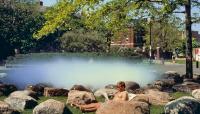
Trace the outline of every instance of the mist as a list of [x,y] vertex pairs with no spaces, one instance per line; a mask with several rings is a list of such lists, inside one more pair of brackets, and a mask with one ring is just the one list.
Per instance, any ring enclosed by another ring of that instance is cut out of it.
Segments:
[[24,61],[23,67],[15,68],[11,69],[8,73],[8,75],[5,80],[8,83],[12,83],[16,85],[20,88],[24,88],[25,86],[30,85],[41,83],[47,83],[59,88],[71,88],[75,84],[79,84],[94,88],[99,88],[109,84],[114,84],[119,81],[134,81],[140,84],[140,86],[144,86],[149,83],[159,78],[159,71],[154,69],[155,68],[148,65],[135,63],[130,61],[126,61],[118,59],[91,59],[93,58],[87,59],[76,58],[74,59],[58,58],[54,58],[54,59],[38,61]]

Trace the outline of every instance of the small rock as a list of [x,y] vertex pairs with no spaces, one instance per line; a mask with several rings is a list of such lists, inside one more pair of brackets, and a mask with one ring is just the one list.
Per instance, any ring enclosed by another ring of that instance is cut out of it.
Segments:
[[68,93],[69,91],[65,89],[59,88],[53,88],[45,87],[44,90],[44,96],[48,97],[53,96],[68,96]]
[[44,88],[47,87],[51,87],[51,85],[44,84],[40,83],[42,84],[30,85],[29,84],[26,88],[26,90],[30,90],[36,92],[38,96],[42,96],[44,92]]
[[166,104],[164,110],[165,110],[165,114],[199,114],[200,110],[200,101],[197,100],[191,97],[185,96],[183,97],[182,97],[173,101],[170,102]]
[[63,103],[59,101],[57,101],[53,99],[48,99],[50,100],[47,100],[43,102],[36,106],[33,110],[33,114],[63,114],[66,107],[65,107],[64,103]]

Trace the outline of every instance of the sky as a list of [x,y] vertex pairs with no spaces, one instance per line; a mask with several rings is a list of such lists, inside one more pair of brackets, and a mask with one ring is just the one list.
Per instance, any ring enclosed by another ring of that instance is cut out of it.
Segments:
[[[44,4],[44,6],[51,6],[55,4],[57,0],[42,0]],[[192,26],[192,30],[195,31],[199,31],[199,35],[200,33],[200,24],[193,24]],[[193,10],[195,10],[194,8]]]

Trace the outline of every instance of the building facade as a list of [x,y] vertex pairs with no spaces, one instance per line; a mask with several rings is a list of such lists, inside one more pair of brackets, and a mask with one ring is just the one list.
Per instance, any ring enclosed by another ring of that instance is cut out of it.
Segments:
[[117,46],[130,48],[139,47],[143,47],[144,43],[145,43],[145,39],[144,38],[145,32],[142,30],[140,30],[136,31],[133,27],[129,27],[127,31],[121,32],[119,32],[117,36],[119,37],[115,39],[113,41],[112,39],[111,46]]

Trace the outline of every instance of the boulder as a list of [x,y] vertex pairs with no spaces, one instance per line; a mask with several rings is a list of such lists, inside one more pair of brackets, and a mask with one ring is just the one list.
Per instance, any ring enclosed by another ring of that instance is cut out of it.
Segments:
[[66,107],[65,107],[64,103],[63,103],[59,101],[57,101],[53,99],[48,99],[50,100],[47,100],[43,102],[36,106],[33,110],[33,114],[63,114]]
[[140,88],[139,84],[135,82],[131,81],[125,81],[126,89],[125,87],[126,91],[131,92],[135,91],[135,90]]
[[145,91],[145,95],[147,95],[149,99],[149,103],[153,105],[164,105],[170,101],[173,100],[171,96],[170,97],[169,93],[165,92],[162,92],[154,89],[150,89]]
[[137,101],[144,102],[150,104],[149,97],[148,95],[144,94],[136,94],[136,96],[134,98],[129,101],[129,102],[133,102]]
[[70,92],[66,89],[58,88],[54,88],[46,87],[44,89],[44,96],[48,97],[53,96],[68,96],[68,92]]
[[200,100],[200,89],[196,89],[192,91],[192,96],[197,99]]
[[2,101],[0,101],[0,114],[18,114],[18,112],[13,110],[14,109],[11,109],[10,105]]
[[67,104],[89,104],[95,102],[96,102],[95,95],[94,97],[93,93],[85,91],[71,90],[70,90],[68,94]]
[[169,71],[165,72],[162,76],[162,78],[167,79],[175,80],[173,81],[176,83],[182,83],[183,81],[183,77],[179,76],[181,75],[175,71]]
[[26,90],[30,90],[36,92],[38,96],[42,96],[44,92],[44,88],[47,87],[52,87],[50,85],[44,84],[38,84],[34,85],[28,85],[26,88]]
[[23,96],[29,96],[34,98],[35,99],[39,99],[36,93],[36,92],[31,91],[27,90],[23,90],[25,91],[15,91],[13,92],[8,96],[13,97],[20,96],[18,97]]
[[9,84],[0,84],[0,95],[5,95],[6,96],[13,92],[17,90],[17,87],[15,85]]
[[88,88],[87,88],[82,85],[73,85],[71,89],[69,90],[75,90],[82,91],[93,92]]
[[97,89],[99,90],[95,91],[94,95],[97,97],[103,96],[104,97],[107,99],[109,98],[113,98],[115,93],[118,91],[115,89],[109,89],[103,88],[101,89]]
[[109,84],[104,87],[107,89],[116,89],[116,85],[113,84]]
[[172,88],[176,91],[183,92],[191,93],[192,91],[196,89],[200,89],[200,84],[193,82],[183,82],[182,84],[178,84],[173,86]]
[[176,84],[174,80],[172,79],[160,79],[162,80],[158,80],[154,82],[154,83],[150,85],[152,89],[153,88],[158,89],[158,90],[163,91],[172,91],[172,86]]
[[30,96],[24,94],[20,92],[16,92],[16,93],[11,94],[9,97],[4,100],[4,101],[10,105],[12,109],[20,111],[23,111],[25,109],[30,109],[34,108],[37,104],[37,101],[33,98]]
[[137,95],[128,102],[133,102],[138,101],[147,103],[153,105],[164,105],[172,100],[172,97],[170,97],[169,93],[165,92],[162,92],[158,90],[150,89],[149,90],[145,90],[145,94],[135,94]]
[[165,114],[199,114],[200,110],[200,101],[197,100],[191,97],[185,96],[180,98],[170,102],[166,104],[164,108],[165,112]]
[[114,102],[108,102],[101,104],[100,108],[97,109],[96,114],[150,114],[150,112],[149,105],[147,103],[135,101],[136,102],[116,102],[112,101]]

